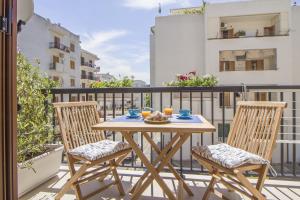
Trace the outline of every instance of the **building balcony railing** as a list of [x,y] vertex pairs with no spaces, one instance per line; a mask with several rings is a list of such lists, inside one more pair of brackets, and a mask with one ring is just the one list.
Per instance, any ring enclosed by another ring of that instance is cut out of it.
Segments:
[[[216,132],[199,135],[193,134],[190,141],[183,145],[180,154],[176,155],[172,158],[172,164],[182,173],[205,172],[203,168],[192,159],[190,152],[191,147],[195,145],[208,145],[226,141],[232,120],[237,108],[237,102],[242,100],[277,101],[284,101],[288,103],[288,108],[284,111],[276,146],[273,154],[272,165],[280,176],[291,176],[295,177],[300,175],[300,153],[299,155],[300,142],[299,138],[300,132],[300,85],[253,85],[251,86],[228,86],[206,87],[158,87],[136,88],[88,88],[54,89],[51,92],[57,101],[69,101],[68,97],[76,95],[78,101],[82,100],[82,94],[89,98],[86,99],[97,101],[100,115],[103,120],[108,120],[127,113],[128,108],[138,108],[151,107],[155,110],[163,111],[165,107],[172,107],[176,114],[180,108],[190,109],[193,114],[201,114],[217,128]],[[149,159],[155,159],[156,154],[148,148],[148,144],[143,139],[140,133],[136,133],[135,137],[139,144],[141,149],[148,152]],[[143,168],[143,166],[133,153],[122,165],[126,167]],[[161,133],[156,139],[160,147],[164,146],[170,139],[173,135]],[[113,140],[122,140],[121,134],[117,132],[106,132],[106,136]]]
[[95,80],[95,77],[92,75],[85,74],[81,74],[81,79]]
[[65,52],[70,53],[70,48],[60,43],[50,42],[49,44],[49,48],[53,48],[61,50]]
[[287,34],[282,34],[266,35],[261,35],[255,36],[257,35],[252,36],[248,35],[250,36],[239,36],[225,37],[221,37],[223,36],[212,38],[208,38],[208,40],[221,40],[234,39],[238,39],[253,38],[258,38],[273,37],[278,37],[289,36],[288,32]]
[[86,62],[81,62],[81,66],[85,66],[95,68],[96,66],[97,65],[92,63]]
[[49,69],[52,70],[58,71],[59,72],[63,72],[64,66],[62,63],[50,63]]

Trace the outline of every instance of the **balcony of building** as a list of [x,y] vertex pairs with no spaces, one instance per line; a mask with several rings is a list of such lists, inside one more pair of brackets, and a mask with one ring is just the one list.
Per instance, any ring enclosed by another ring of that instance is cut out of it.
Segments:
[[49,48],[52,49],[56,49],[60,50],[64,52],[70,53],[70,48],[67,46],[63,44],[55,42],[50,42],[49,44]]
[[287,36],[289,35],[289,28],[288,21],[287,17],[283,14],[279,13],[272,14],[259,14],[255,15],[235,16],[230,16],[220,17],[213,26],[219,26],[214,28],[210,27],[208,31],[208,35],[209,35],[208,39],[223,39],[246,38],[272,37]]
[[54,63],[50,63],[50,65],[49,70],[53,70],[59,72],[63,72],[64,70],[64,64],[56,62],[52,62]]
[[[193,114],[201,114],[217,128],[215,132],[202,134],[192,134],[191,138],[183,145],[179,152],[172,157],[171,162],[174,167],[182,176],[194,194],[191,198],[184,192],[184,199],[201,199],[210,181],[210,177],[204,167],[192,159],[190,151],[193,145],[208,145],[226,142],[231,122],[236,112],[238,102],[242,100],[251,101],[284,101],[288,103],[288,108],[284,111],[271,164],[279,175],[275,177],[269,174],[262,191],[268,200],[275,199],[300,199],[300,184],[299,180],[300,170],[299,140],[300,126],[300,86],[294,85],[265,85],[247,86],[238,86],[198,87],[158,87],[136,88],[92,88],[52,89],[52,93],[56,102],[95,100],[98,104],[98,111],[102,119],[106,121],[125,114],[129,108],[138,108],[151,107],[156,110],[162,111],[165,107],[171,106],[176,114],[182,107],[192,110]],[[118,169],[126,193],[125,197],[120,197],[116,187],[112,187],[105,191],[97,194],[90,199],[131,199],[129,191],[145,172],[145,166],[135,154],[131,154]],[[22,200],[53,199],[58,192],[70,177],[65,157],[63,157],[59,171],[49,180],[20,198]],[[155,181],[143,193],[140,199],[168,199]],[[149,160],[155,160],[157,155],[139,131],[133,136]],[[178,182],[166,167],[161,176],[175,194],[178,192]],[[165,146],[172,137],[169,133],[152,134],[156,144],[161,147]],[[228,191],[219,183],[216,190],[224,192],[228,198],[234,200],[248,199],[247,197],[238,193]],[[104,183],[97,181],[93,181],[82,186],[82,193],[85,194],[98,189]],[[119,132],[106,131],[106,138],[116,141],[124,140]],[[61,199],[76,199],[75,193],[71,190]],[[256,183],[257,177],[255,173],[248,175],[252,184]],[[58,131],[55,142],[61,144]],[[110,176],[103,182],[108,183],[112,181],[112,177]],[[211,199],[219,199],[212,194]]]

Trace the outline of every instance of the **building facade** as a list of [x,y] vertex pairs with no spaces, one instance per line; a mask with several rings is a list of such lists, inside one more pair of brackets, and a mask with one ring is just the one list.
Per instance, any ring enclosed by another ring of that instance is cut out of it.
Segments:
[[[163,16],[155,18],[155,23],[150,32],[150,78],[151,86],[163,86],[164,82],[169,82],[175,80],[177,74],[185,74],[191,71],[196,71],[198,75],[211,74],[217,76],[220,85],[239,85],[243,84],[250,85],[263,85],[278,84],[291,85],[300,83],[300,62],[298,58],[300,50],[300,27],[299,23],[300,15],[300,7],[291,5],[291,0],[253,0],[248,1],[207,4],[205,14],[185,14],[179,10],[171,11],[170,16]],[[201,111],[206,118],[213,121],[218,130],[214,137],[217,142],[220,135],[223,135],[224,127],[228,130],[233,116],[233,93],[225,93],[203,96],[203,107]],[[280,100],[279,93],[263,91],[252,92],[247,95],[247,100]],[[200,113],[199,96],[194,95],[192,99],[193,107],[193,113]],[[183,94],[182,108],[189,108],[190,102],[189,94]],[[173,95],[173,107],[177,109],[180,103],[178,94]],[[183,159],[189,159],[189,144],[185,144],[187,148],[183,148]],[[203,135],[204,144],[211,144],[211,135]],[[276,150],[273,162],[280,162],[279,149]],[[159,97],[154,98],[154,107],[159,110]],[[224,122],[222,116],[222,108],[224,103],[226,111],[226,117]],[[195,145],[200,142],[199,136],[195,136],[193,143]],[[291,103],[292,99],[290,93],[284,100]],[[292,116],[292,112],[288,111],[284,114],[287,118]],[[291,127],[287,127],[284,132],[289,133]],[[168,100],[164,100],[163,105],[169,105]],[[213,114],[210,108],[214,105]],[[295,98],[300,98],[299,92]],[[297,155],[297,160],[300,160],[300,155]],[[286,119],[287,124],[292,123]],[[300,120],[295,123],[300,124]],[[179,154],[174,157],[179,158]],[[237,101],[241,98],[237,97]]]
[[23,53],[30,63],[40,68],[42,72],[44,72],[52,79],[60,82],[62,88],[80,87],[80,37],[66,29],[59,24],[54,24],[48,19],[46,19],[36,14],[35,13],[22,29],[21,33],[18,34],[18,47],[21,53]]
[[299,20],[300,11],[299,6],[292,6],[290,0],[254,0],[248,1],[207,4],[204,15],[198,14],[190,15],[184,14],[180,14],[177,9],[168,16],[157,17],[155,21],[155,26],[151,28],[150,41],[150,52],[151,86],[160,86],[165,82],[173,81],[178,73],[186,73],[190,71],[196,71],[199,75],[212,74],[217,76],[221,85],[246,83],[244,84],[296,84],[300,82],[300,79],[295,76],[295,71],[299,72],[299,62],[296,55],[299,50],[300,45],[298,36],[300,32],[298,20]]
[[100,60],[99,59],[98,56],[94,54],[83,49],[81,49],[81,59],[80,63],[81,73],[81,87],[84,88],[89,88],[90,84],[95,81],[95,75],[93,75],[97,72],[100,72],[100,67],[96,65],[96,61]]

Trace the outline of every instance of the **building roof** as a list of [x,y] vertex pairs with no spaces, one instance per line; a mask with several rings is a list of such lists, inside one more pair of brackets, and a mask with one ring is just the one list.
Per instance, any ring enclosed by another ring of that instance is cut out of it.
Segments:
[[100,58],[95,54],[88,51],[84,49],[81,49],[81,53],[89,54],[90,55],[94,57],[95,57],[96,60],[100,60]]

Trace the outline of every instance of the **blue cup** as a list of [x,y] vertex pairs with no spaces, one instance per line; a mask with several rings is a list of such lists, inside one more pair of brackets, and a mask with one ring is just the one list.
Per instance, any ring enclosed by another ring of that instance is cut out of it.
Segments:
[[191,111],[187,109],[183,109],[179,110],[179,115],[185,117],[186,117],[191,115]]
[[139,109],[128,109],[128,112],[130,116],[136,116],[140,113]]

